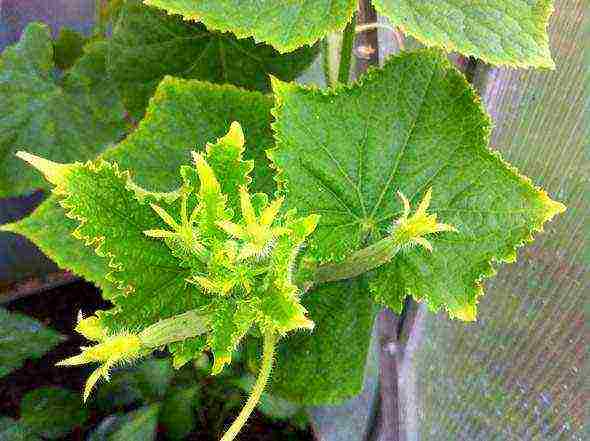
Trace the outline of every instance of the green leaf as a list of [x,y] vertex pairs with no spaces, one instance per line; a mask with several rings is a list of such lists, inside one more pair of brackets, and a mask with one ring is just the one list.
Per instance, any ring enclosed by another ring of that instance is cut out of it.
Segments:
[[160,404],[150,404],[127,414],[117,421],[117,428],[106,437],[107,441],[149,441],[155,439],[159,413],[161,406]]
[[41,438],[37,435],[31,432],[32,431],[20,422],[7,417],[0,417],[0,441],[41,441]]
[[[144,119],[136,130],[117,146],[106,151],[103,156],[107,160],[116,162],[124,169],[133,169],[135,180],[142,185],[158,190],[170,190],[180,185],[178,169],[190,159],[190,150],[201,150],[208,141],[225,134],[232,121],[240,121],[246,136],[246,158],[253,159],[257,165],[253,173],[255,190],[271,193],[274,187],[272,173],[266,166],[265,150],[273,145],[270,123],[270,109],[273,101],[259,93],[245,91],[228,85],[219,86],[192,80],[180,80],[167,77],[160,85]],[[50,196],[32,215],[16,223],[0,227],[5,230],[25,235],[62,268],[67,268],[93,282],[106,292],[112,292],[114,284],[105,277],[110,271],[107,260],[96,255],[93,250],[71,235],[77,226],[77,222],[67,217],[55,196]]]
[[200,406],[200,391],[198,385],[190,386],[182,385],[172,387],[163,404],[159,422],[164,428],[167,438],[174,440],[183,440],[194,428],[196,424],[196,417],[195,410]]
[[85,37],[79,33],[66,27],[60,29],[59,34],[53,45],[54,54],[53,56],[56,66],[61,69],[64,70],[71,68],[84,52],[83,48],[87,41]]
[[169,358],[150,358],[134,366],[119,371],[112,376],[109,382],[98,388],[95,403],[105,413],[117,409],[121,409],[140,402],[154,402],[163,399],[167,393],[175,373]]
[[372,289],[379,301],[397,310],[406,294],[426,303],[434,310],[444,306],[454,316],[474,319],[476,301],[481,292],[481,278],[493,274],[493,262],[515,260],[515,248],[531,240],[534,232],[541,229],[543,223],[565,208],[520,175],[487,147],[491,125],[474,92],[459,72],[438,52],[425,50],[392,58],[381,70],[373,70],[353,86],[326,91],[319,91],[277,81],[274,85],[277,105],[274,110],[277,147],[271,155],[281,172],[280,176],[289,206],[298,208],[301,213],[318,213],[322,215],[317,231],[310,242],[309,253],[320,261],[341,261],[355,251],[379,240],[388,234],[394,221],[402,216],[403,206],[395,192],[400,191],[409,197],[412,207],[421,201],[427,190],[432,187],[431,212],[437,214],[440,222],[454,226],[459,231],[440,233],[431,240],[435,250],[431,253],[419,247],[405,251],[379,270]]
[[448,51],[456,51],[466,55],[477,57],[489,63],[517,67],[534,67],[555,68],[551,55],[547,30],[548,20],[553,10],[553,0],[514,1],[510,0],[447,0],[427,2],[420,0],[374,0],[375,8],[382,14],[390,19],[392,24],[427,45],[441,47]]
[[97,407],[100,411],[106,414],[123,410],[129,406],[136,404],[142,403],[145,399],[139,379],[135,369],[131,368],[126,370],[118,370],[115,375],[111,375],[110,381],[103,384],[96,390],[96,397],[93,401],[93,405]]
[[151,193],[143,191],[131,181],[128,172],[120,171],[116,164],[99,161],[95,163],[64,165],[49,163],[48,168],[53,170],[45,173],[54,173],[50,179],[59,186],[53,192],[59,194],[67,216],[76,220],[80,225],[72,232],[75,237],[96,249],[97,255],[107,259],[111,271],[105,277],[116,285],[117,290],[107,291],[103,288],[102,296],[114,302],[116,308],[103,315],[104,324],[113,332],[124,330],[140,331],[148,325],[158,321],[204,305],[206,301],[197,290],[187,285],[186,278],[191,274],[189,269],[181,267],[164,242],[147,237],[143,231],[149,228],[163,228],[167,226],[149,204],[160,204],[176,200],[177,193]]
[[255,43],[253,39],[239,39],[228,33],[210,32],[200,23],[184,21],[178,16],[168,15],[162,11],[131,1],[123,6],[109,44],[108,71],[110,76],[117,84],[127,108],[134,116],[141,117],[160,80],[167,74],[188,79],[197,79],[214,83],[228,83],[248,89],[266,91],[270,89],[269,73],[289,82],[311,64],[317,54],[317,48],[303,48],[290,54],[282,55],[269,46]]
[[[148,111],[148,115],[131,135],[116,147],[108,150],[103,157],[111,161],[115,161],[123,168],[132,168],[136,181],[149,187],[161,190],[169,190],[180,185],[178,171],[181,165],[189,161],[191,149],[202,149],[208,139],[225,134],[232,120],[242,121],[244,131],[247,137],[245,156],[254,160],[259,166],[254,171],[255,182],[254,189],[272,192],[274,185],[272,173],[268,168],[264,151],[273,144],[270,128],[270,110],[272,100],[256,92],[248,92],[228,85],[218,86],[191,80],[180,80],[168,77],[160,85]],[[29,217],[14,224],[4,225],[1,229],[26,235],[62,268],[67,268],[95,283],[103,290],[103,295],[109,299],[115,291],[114,283],[105,276],[113,270],[108,265],[108,260],[95,254],[93,250],[71,235],[78,225],[77,221],[66,216],[55,196],[51,196]],[[202,349],[205,343],[201,337],[193,340],[171,344],[171,349],[176,355],[176,366],[182,365]],[[136,327],[138,323],[126,321],[119,325]],[[222,166],[223,155],[217,162],[213,153],[212,163]],[[178,274],[177,283],[183,285],[185,280]],[[134,309],[133,302],[127,302],[129,308]],[[168,285],[169,292],[173,292],[175,287]],[[152,297],[152,304],[158,302],[157,297]],[[113,215],[105,214],[105,221]]]
[[19,313],[11,313],[0,307],[0,377],[5,376],[13,370],[19,368],[27,358],[39,358],[52,349],[65,338],[50,328],[45,327],[37,321]]
[[44,181],[13,155],[18,149],[26,149],[52,159],[68,161],[92,158],[107,145],[117,140],[123,133],[123,109],[105,76],[104,57],[94,54],[84,55],[63,79],[57,79],[54,71],[53,48],[48,26],[35,23],[27,26],[19,42],[4,51],[0,59],[0,108],[4,110],[0,125],[0,197],[19,194],[37,187],[46,188]]
[[[116,306],[107,312],[101,311],[97,333],[96,317],[79,332],[100,343],[95,348],[83,348],[83,354],[61,362],[64,366],[104,360],[105,365],[93,373],[87,383],[84,398],[100,376],[106,377],[115,360],[141,355],[141,338],[134,334],[161,320],[197,309],[208,316],[208,338],[206,342],[216,359],[212,371],[215,375],[230,361],[236,346],[252,325],[256,324],[266,333],[283,335],[298,328],[313,328],[313,323],[305,316],[306,310],[299,304],[299,293],[291,279],[297,253],[306,237],[312,233],[317,223],[317,215],[296,219],[294,210],[279,216],[283,198],[269,202],[265,194],[249,195],[246,185],[252,164],[242,160],[244,137],[240,124],[232,123],[229,132],[214,144],[208,144],[204,155],[193,152],[194,168],[183,166],[180,171],[184,182],[178,191],[167,193],[154,193],[143,190],[132,181],[129,172],[119,171],[118,165],[100,160],[85,163],[60,164],[20,151],[18,156],[40,171],[55,187],[52,192],[58,196],[67,216],[80,222],[73,235],[95,249],[98,255],[107,259],[112,270],[106,277],[117,284],[116,292],[102,292]],[[241,213],[226,209],[226,202],[239,198]],[[193,359],[205,347],[194,348]],[[103,341],[105,327],[111,335]],[[184,347],[181,364],[187,360]],[[235,193],[222,194],[224,188]],[[217,175],[226,185],[221,187]],[[123,342],[130,345],[128,352]]]
[[139,385],[146,399],[150,399],[155,400],[164,398],[166,394],[174,375],[174,371],[171,362],[168,358],[152,358],[143,362],[133,370],[137,377]]
[[310,45],[322,38],[329,32],[343,29],[351,18],[357,4],[356,0],[307,0],[295,1],[273,0],[205,0],[201,1],[183,0],[144,0],[144,3],[163,9],[170,13],[182,15],[186,20],[199,20],[209,28],[224,32],[230,31],[240,38],[253,36],[256,41],[269,43],[281,52],[289,52],[303,45]]
[[34,390],[26,394],[22,399],[20,413],[22,423],[34,432],[46,438],[53,439],[60,438],[83,424],[88,417],[88,413],[86,409],[81,406],[79,394],[73,392],[65,389],[50,387],[44,387]]
[[178,171],[181,165],[189,163],[191,150],[200,151],[205,147],[206,142],[214,140],[225,135],[233,121],[238,121],[242,127],[246,141],[244,158],[254,160],[255,168],[252,175],[253,190],[270,193],[274,188],[273,173],[268,170],[265,150],[273,146],[274,142],[270,128],[272,99],[260,93],[247,91],[230,85],[216,85],[204,82],[166,77],[160,84],[143,119],[136,130],[117,146],[105,152],[102,157],[108,161],[116,161],[122,169],[133,169],[134,179],[139,185],[161,191],[176,188],[180,185],[180,177]]
[[362,389],[373,324],[377,310],[368,290],[366,282],[362,280],[351,280],[326,284],[304,294],[303,303],[316,326],[312,333],[299,332],[291,335],[281,341],[277,351],[277,360],[271,378],[270,393],[303,405],[316,405],[337,404],[359,393]]

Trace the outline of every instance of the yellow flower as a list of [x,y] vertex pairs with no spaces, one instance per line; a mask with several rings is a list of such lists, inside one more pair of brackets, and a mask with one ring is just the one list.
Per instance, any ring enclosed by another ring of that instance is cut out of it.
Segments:
[[432,252],[432,244],[423,236],[439,232],[450,231],[457,232],[458,230],[451,225],[437,222],[437,214],[428,214],[427,210],[430,204],[433,189],[429,188],[414,214],[410,217],[410,201],[400,192],[397,193],[403,204],[404,210],[402,217],[394,222],[391,229],[391,236],[396,240],[408,246],[421,246],[427,250]]
[[155,204],[149,204],[152,208],[172,230],[154,229],[142,231],[146,236],[163,239],[166,241],[172,241],[172,243],[181,244],[189,251],[198,255],[202,255],[205,251],[204,246],[200,243],[195,225],[196,208],[189,218],[187,211],[188,190],[183,189],[181,195],[181,224],[177,223],[163,208]]
[[245,243],[238,256],[238,260],[243,260],[252,256],[262,256],[266,255],[276,238],[289,233],[290,229],[283,227],[273,227],[272,225],[276,218],[283,203],[284,199],[280,198],[273,201],[264,208],[258,220],[248,191],[243,185],[240,189],[240,203],[245,226],[228,221],[218,221],[216,224],[227,233],[231,236],[244,241]]
[[91,316],[87,318],[83,317],[82,311],[79,311],[78,316],[77,324],[75,330],[89,340],[99,342],[104,341],[107,337],[107,331],[101,324],[99,318],[95,316]]
[[111,336],[102,333],[102,328],[99,332],[95,316],[90,318],[81,320],[76,328],[81,334],[100,343],[89,347],[81,347],[82,353],[59,362],[55,365],[62,366],[74,366],[97,362],[102,364],[90,376],[86,383],[83,395],[84,402],[87,400],[93,388],[100,379],[103,378],[108,381],[110,377],[109,372],[115,366],[121,364],[129,363],[145,355],[146,351],[138,335],[127,333],[122,333]]

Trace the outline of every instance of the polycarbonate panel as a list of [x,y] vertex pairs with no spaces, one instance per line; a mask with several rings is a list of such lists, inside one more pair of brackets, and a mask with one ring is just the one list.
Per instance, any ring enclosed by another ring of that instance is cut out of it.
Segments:
[[444,315],[420,314],[415,335],[419,344],[405,361],[400,384],[402,391],[402,419],[406,440],[587,440],[583,429],[587,390],[584,386],[583,368],[586,348],[584,320],[584,307],[589,284],[587,275],[588,251],[584,242],[589,209],[587,196],[589,171],[588,146],[589,137],[588,59],[584,59],[583,50],[589,39],[583,27],[583,1],[556,1],[556,9],[550,24],[551,47],[557,66],[556,71],[496,69],[490,70],[483,92],[483,100],[495,123],[492,144],[504,157],[568,207],[567,212],[552,222],[533,244],[520,250],[518,263],[502,267],[494,280],[486,284],[486,294],[480,303],[478,321],[473,324],[451,321]]

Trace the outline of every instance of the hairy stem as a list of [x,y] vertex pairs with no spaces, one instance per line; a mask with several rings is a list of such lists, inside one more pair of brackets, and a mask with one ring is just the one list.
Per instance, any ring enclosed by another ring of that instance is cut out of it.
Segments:
[[393,259],[402,248],[405,245],[391,237],[387,237],[374,244],[360,250],[356,252],[342,262],[337,264],[320,265],[315,271],[313,284],[317,284],[348,279],[353,278],[377,268]]
[[206,314],[201,310],[190,310],[182,314],[161,320],[143,330],[139,335],[142,345],[147,348],[157,348],[173,342],[180,341],[203,334],[208,331],[208,320]]
[[343,32],[342,42],[340,49],[340,55],[338,75],[338,82],[345,84],[349,82],[355,36],[356,16],[353,16],[351,20],[347,25]]
[[342,32],[332,32],[327,35],[323,43],[323,51],[324,73],[326,81],[329,86],[334,86],[338,83],[345,84],[349,82],[352,60],[353,48],[355,36],[356,17],[353,17]]
[[224,435],[220,441],[233,441],[246,422],[258,403],[269,379],[274,359],[274,354],[277,340],[277,336],[273,331],[265,333],[264,338],[262,362],[256,382],[246,403],[238,416]]

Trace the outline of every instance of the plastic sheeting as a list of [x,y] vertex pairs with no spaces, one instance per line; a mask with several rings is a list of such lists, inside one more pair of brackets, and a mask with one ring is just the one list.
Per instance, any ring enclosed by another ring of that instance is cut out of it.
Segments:
[[588,199],[584,197],[589,177],[588,143],[590,138],[587,59],[583,56],[583,47],[589,40],[583,29],[583,1],[556,1],[556,9],[550,23],[551,48],[557,65],[556,71],[497,69],[490,69],[484,82],[481,77],[483,100],[495,123],[492,144],[506,159],[568,206],[567,212],[550,223],[534,243],[520,250],[518,263],[502,267],[497,277],[486,284],[486,293],[480,304],[478,320],[474,325],[451,321],[444,315],[421,314],[417,322],[419,343],[413,352],[407,355],[400,379],[404,435],[407,440],[575,440],[590,439],[583,429],[587,390],[584,386],[584,360],[586,351],[584,317],[585,296],[588,291],[587,267],[589,254],[584,242],[585,219],[588,215]]

